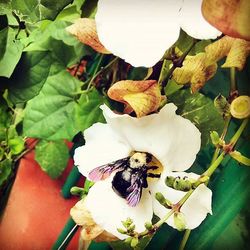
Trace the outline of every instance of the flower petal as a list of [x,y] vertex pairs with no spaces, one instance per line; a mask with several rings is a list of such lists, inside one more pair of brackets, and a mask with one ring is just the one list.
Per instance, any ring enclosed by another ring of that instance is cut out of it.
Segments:
[[183,3],[180,13],[180,24],[181,28],[191,36],[197,39],[213,39],[217,38],[217,36],[221,35],[221,32],[219,31],[207,22],[202,15],[201,9],[202,1],[202,0],[191,1],[189,0],[184,0]]
[[84,176],[88,177],[89,172],[93,169],[97,167],[114,161],[120,159],[127,157],[131,151],[130,146],[123,140],[112,130],[108,124],[97,123],[92,126],[86,130],[85,129],[84,136],[87,143],[83,146],[75,149],[74,160],[76,167],[77,165],[79,170]]
[[125,239],[127,236],[118,232],[116,228],[123,228],[121,221],[125,221],[127,218],[131,218],[136,227],[135,228],[136,232],[141,232],[145,230],[144,225],[146,221],[151,221],[153,213],[152,206],[152,199],[147,189],[144,189],[141,199],[139,203],[136,207],[131,207],[127,205],[126,200],[120,197],[113,191],[111,182],[113,178],[111,177],[104,181],[100,181],[95,184],[90,190],[88,195],[86,198],[86,206],[95,222],[108,232],[116,236],[120,239]]
[[[206,217],[208,213],[212,214],[211,208],[212,198],[212,193],[210,189],[203,184],[202,184],[196,188],[196,189],[184,204],[180,210],[183,214],[185,218],[186,224],[186,228],[191,229],[197,228]],[[160,192],[169,200],[174,204],[180,201],[184,196],[186,192],[176,190],[172,188],[167,187],[164,182],[166,176],[162,176],[157,184],[150,187],[153,194]],[[166,215],[170,210],[165,208],[155,199],[153,199],[153,209],[155,214],[160,218]],[[192,173],[177,172],[175,173],[169,173],[169,175],[177,177],[178,176],[182,177],[187,176],[189,178],[198,179],[199,175]],[[176,228],[173,215],[165,222],[174,228]]]
[[98,7],[95,19],[96,19],[97,29],[98,35],[101,42],[109,51],[123,59],[134,66],[141,66],[150,67],[157,63],[161,58],[166,50],[178,39],[180,29],[177,21],[181,0],[174,1],[168,0],[140,1],[128,0],[124,1],[110,0],[99,0]]
[[212,210],[211,206],[212,202],[212,192],[206,185],[202,184],[198,186],[189,198],[184,204],[181,209],[181,211],[185,216],[187,224],[187,228],[192,229],[198,227],[201,223],[206,217],[208,213],[212,214]]
[[200,148],[200,143],[201,143],[199,130],[188,120],[180,116],[175,114],[177,107],[173,104],[167,104],[157,114],[153,114],[140,118],[136,118],[126,115],[119,115],[114,113],[105,105],[101,106],[101,108],[108,124],[127,142],[133,150],[151,153],[153,155],[161,162],[165,170],[170,171],[179,171],[188,169],[193,163]]

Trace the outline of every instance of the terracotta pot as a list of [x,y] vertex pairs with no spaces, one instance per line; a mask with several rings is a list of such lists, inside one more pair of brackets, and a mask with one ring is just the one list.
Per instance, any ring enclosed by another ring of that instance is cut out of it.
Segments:
[[[13,185],[5,211],[1,220],[0,229],[0,250],[7,250],[11,249],[20,250],[30,250],[50,249],[53,245],[68,219],[70,209],[78,200],[76,197],[66,200],[61,196],[60,191],[63,184],[68,173],[72,167],[73,161],[69,160],[68,166],[62,177],[56,180],[50,179],[48,175],[44,173],[34,159],[34,152],[31,152],[24,157],[20,162],[15,181]],[[67,249],[77,249],[79,232],[77,232]]]

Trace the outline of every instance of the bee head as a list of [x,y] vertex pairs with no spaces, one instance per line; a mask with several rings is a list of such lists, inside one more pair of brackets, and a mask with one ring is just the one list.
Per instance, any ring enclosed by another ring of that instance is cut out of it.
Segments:
[[151,161],[152,157],[149,156],[152,156],[146,153],[138,152],[134,153],[130,158],[130,167],[133,168],[139,168],[145,165]]

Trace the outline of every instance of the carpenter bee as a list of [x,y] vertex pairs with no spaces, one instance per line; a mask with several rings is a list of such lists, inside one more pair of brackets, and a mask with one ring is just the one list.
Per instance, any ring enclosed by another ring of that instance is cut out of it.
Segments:
[[148,170],[154,170],[158,168],[157,166],[147,166],[152,160],[152,155],[148,153],[140,152],[136,152],[131,156],[127,157],[96,168],[92,170],[89,174],[89,178],[94,181],[103,180],[110,176],[114,171],[115,173],[112,182],[112,188],[120,197],[125,198],[129,206],[135,207],[139,203],[142,193],[142,189],[148,187],[147,177],[155,178],[159,178],[161,174],[148,173]]

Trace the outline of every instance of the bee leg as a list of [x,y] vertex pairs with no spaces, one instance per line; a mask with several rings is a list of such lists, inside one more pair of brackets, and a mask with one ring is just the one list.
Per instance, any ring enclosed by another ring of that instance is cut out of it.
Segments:
[[149,170],[155,170],[159,168],[158,166],[150,166],[146,169]]
[[147,177],[154,178],[160,178],[161,174],[157,174],[149,173],[148,172]]

